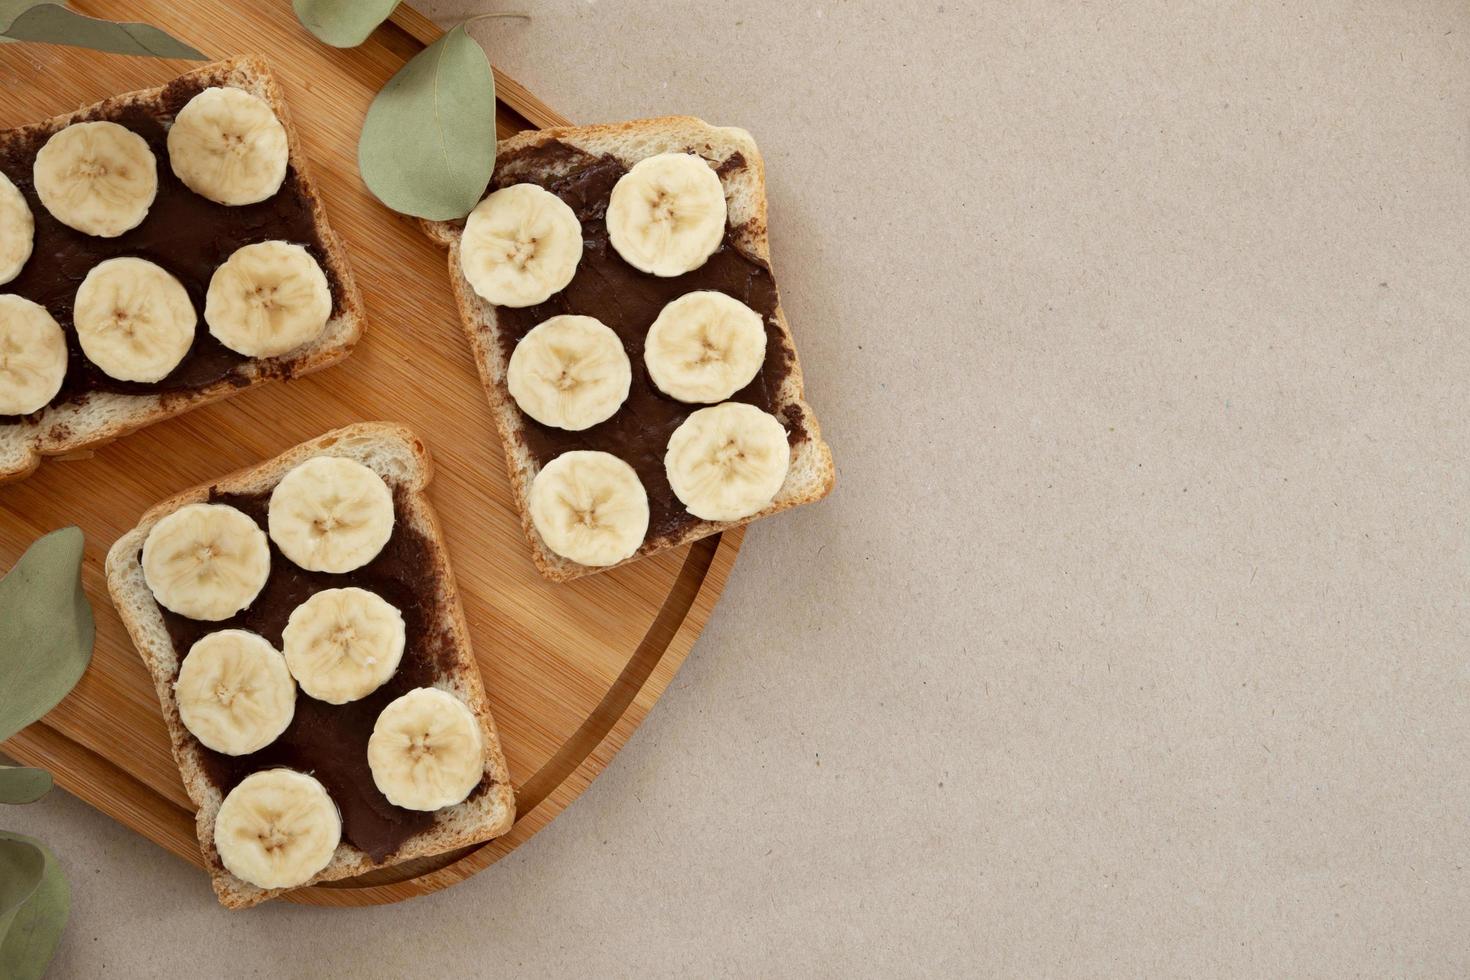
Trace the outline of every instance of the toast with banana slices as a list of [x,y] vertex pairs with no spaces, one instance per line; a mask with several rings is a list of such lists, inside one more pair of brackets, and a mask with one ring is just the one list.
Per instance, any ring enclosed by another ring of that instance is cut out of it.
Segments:
[[[123,94],[44,121],[0,132],[0,349],[18,350],[0,374],[0,482],[23,478],[46,457],[76,452],[273,379],[287,379],[328,367],[348,354],[365,329],[362,305],[343,246],[329,225],[278,82],[259,58],[240,57],[208,65],[156,88]],[[269,289],[271,308],[252,309],[257,287]]]
[[509,831],[516,810],[513,790],[468,634],[441,532],[424,493],[433,471],[426,447],[412,432],[396,424],[362,423],[335,430],[253,467],[177,495],[153,508],[109,550],[105,568],[111,598],[153,678],[186,790],[198,808],[196,832],[219,900],[231,909],[255,905],[294,887],[339,879],[486,840]]
[[752,138],[744,131],[677,116],[615,124],[527,131],[501,141],[489,194],[463,222],[424,222],[425,231],[448,250],[449,275],[493,414],[534,563],[546,578],[560,582],[619,566],[826,496],[836,480],[832,456],[804,394],[801,366],[771,270],[763,160]]

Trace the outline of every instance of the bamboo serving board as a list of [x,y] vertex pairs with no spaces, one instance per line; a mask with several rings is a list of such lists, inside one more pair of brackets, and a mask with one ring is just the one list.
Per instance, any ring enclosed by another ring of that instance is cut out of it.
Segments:
[[[441,32],[422,16],[404,6],[359,49],[337,51],[315,40],[296,22],[288,0],[241,4],[218,0],[73,0],[72,7],[97,17],[152,22],[214,58],[249,53],[265,56],[281,83],[333,226],[344,241],[367,307],[368,328],[362,343],[344,363],[298,381],[265,385],[123,438],[82,458],[46,461],[28,480],[0,489],[0,569],[11,566],[29,543],[50,529],[78,523],[86,534],[83,580],[98,622],[92,666],[74,691],[44,719],[0,745],[12,758],[49,769],[63,788],[186,860],[202,867],[192,811],[172,755],[152,683],[107,596],[102,567],[106,550],[151,504],[348,422],[379,419],[407,423],[428,443],[437,470],[428,494],[440,517],[518,798],[518,819],[508,835],[485,844],[289,894],[288,900],[327,907],[389,903],[440,889],[478,872],[526,841],[575,799],[611,760],[668,685],[706,621],[739,551],[738,530],[565,586],[544,582],[532,567],[487,405],[451,298],[444,251],[366,192],[356,168],[356,139],[370,100],[395,71]],[[0,129],[35,121],[119,93],[156,85],[192,67],[191,63],[127,58],[56,46],[0,44]],[[499,135],[565,122],[514,81],[496,72]]]

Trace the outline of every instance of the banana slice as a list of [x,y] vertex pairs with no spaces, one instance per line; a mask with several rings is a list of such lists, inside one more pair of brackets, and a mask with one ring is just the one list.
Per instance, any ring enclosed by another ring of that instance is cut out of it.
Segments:
[[606,212],[606,225],[610,242],[624,260],[637,269],[663,278],[680,275],[702,266],[722,241],[726,220],[726,203],[721,182],[711,167],[698,155],[683,153],[665,153],[639,160],[614,186]]
[[224,205],[243,205],[261,202],[279,191],[285,177],[288,159],[287,133],[266,101],[241,89],[230,87],[210,87],[195,95],[177,114],[166,139],[172,170],[188,188],[205,197]]
[[140,258],[125,257],[105,260],[90,270],[76,293],[72,318],[84,355],[111,377],[126,381],[155,382],[167,376],[185,356],[193,341],[197,317],[187,292],[178,280],[156,264]]
[[61,327],[43,306],[15,294],[2,294],[0,298],[0,415],[22,415],[37,411],[47,405],[60,389],[66,373],[68,356],[65,335]]
[[174,686],[181,721],[200,742],[214,751],[233,756],[249,754],[270,745],[288,727],[294,715],[296,688],[284,658],[261,636],[244,630],[228,629],[206,635],[192,646],[180,667]]
[[790,461],[790,451],[785,430],[777,418],[749,404],[729,402],[693,412],[670,437],[664,462],[671,488],[690,513],[704,520],[719,521],[737,520],[759,512],[771,502],[785,480]]
[[270,554],[266,536],[252,518],[229,505],[196,503],[187,505],[160,520],[148,534],[141,553],[145,580],[157,601],[167,609],[192,619],[212,622],[227,619],[251,604],[264,586],[270,570]]
[[479,723],[469,708],[453,694],[434,688],[416,688],[387,704],[377,719],[366,750],[375,785],[393,805],[428,812],[463,801],[481,780],[484,764],[483,739]]
[[351,587],[319,591],[291,613],[281,638],[287,666],[303,690],[314,699],[340,705],[364,697],[386,682],[396,671],[405,648],[405,624],[400,611],[373,592]]
[[651,378],[661,391],[683,402],[710,403],[723,401],[750,383],[759,372],[766,354],[766,333],[761,315],[735,298],[716,291],[694,291],[672,301],[663,308],[646,336],[644,359]]
[[316,259],[302,246],[277,240],[241,246],[213,274],[206,294],[205,319],[212,334],[231,350],[253,357],[272,357],[287,353],[318,337],[332,314],[332,299],[327,279]]
[[612,565],[632,555],[641,544],[648,529],[649,509],[646,491],[631,465],[608,453],[595,451],[570,451],[555,458],[535,476],[529,497],[529,510],[533,524],[550,551],[581,564],[598,567]]
[[627,397],[632,377],[630,361],[616,333],[592,316],[558,315],[538,324],[519,341],[509,361],[506,379],[508,390],[524,412],[542,424],[575,431],[584,430],[613,416]]
[[33,185],[43,205],[58,221],[81,232],[100,237],[116,237],[142,223],[157,194],[156,159],[145,140],[127,128],[112,122],[97,121],[72,124],[51,136],[34,158]]
[[34,237],[34,223],[33,216],[23,194],[4,173],[0,173],[0,285],[10,282],[19,274],[32,253]]
[[557,196],[533,184],[515,184],[492,193],[479,203],[467,218],[460,245],[461,270],[477,294],[494,305],[518,308],[536,305],[565,288],[574,276],[583,248],[581,225],[572,209]]
[[214,844],[227,871],[260,888],[290,888],[305,883],[330,863],[341,838],[341,814],[322,784],[314,777],[288,769],[274,769],[249,774],[226,795],[215,817]]
[[267,514],[270,537],[285,556],[300,567],[312,571],[344,573],[363,566],[375,558],[392,535],[395,520],[392,495],[382,477],[363,464],[344,458],[324,456],[307,460],[289,471],[272,493]]

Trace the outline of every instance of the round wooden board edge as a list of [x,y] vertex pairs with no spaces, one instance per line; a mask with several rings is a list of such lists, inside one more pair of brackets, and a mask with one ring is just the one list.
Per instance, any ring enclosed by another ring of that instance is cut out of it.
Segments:
[[[584,737],[585,726],[567,744],[576,756],[567,771],[553,774],[554,782],[537,785],[547,771],[567,762],[560,751],[517,789],[518,812],[514,826],[505,836],[482,843],[448,865],[402,881],[371,885],[354,885],[352,879],[300,889],[281,896],[292,903],[329,907],[353,907],[388,904],[438,891],[474,876],[526,842],[564,810],[605,770],[663,693],[693,647],[726,584],[744,537],[744,527],[692,544],[685,568],[702,545],[715,541],[699,583],[671,640],[646,663],[646,675],[636,688],[622,692],[626,705],[612,717],[599,718],[601,706],[589,716],[588,722],[600,722],[593,737]],[[603,704],[618,691],[620,684],[614,681]],[[644,648],[642,643],[629,662],[637,661]],[[533,796],[528,807],[521,804],[524,796]],[[662,609],[649,633],[657,628]]]
[[[389,904],[439,891],[473,876],[530,839],[565,809],[606,769],[664,692],[693,647],[722,592],[744,539],[743,526],[693,543],[668,598],[688,596],[682,611],[666,602],[623,671],[582,727],[534,774],[517,789],[517,818],[508,834],[467,849],[457,859],[414,876],[386,883],[356,884],[360,879],[348,879],[291,891],[280,897],[295,904],[342,908]],[[195,816],[138,782],[135,797],[126,803],[89,792],[88,767],[112,766],[61,736],[63,752],[40,735],[44,721],[8,740],[3,748],[19,762],[56,768],[58,786],[126,826],[133,810],[175,810],[181,818],[163,840],[149,839],[201,869],[204,860],[191,833]],[[496,72],[498,98],[535,125],[543,127],[567,122],[517,84]],[[430,20],[403,4],[388,22],[426,45],[442,33]],[[656,634],[668,634],[670,614],[680,617],[667,642],[655,643]],[[680,586],[696,574],[698,587]],[[368,877],[392,871],[391,867],[368,873]]]
[[[702,632],[735,563],[744,535],[743,527],[691,544],[686,567],[702,548],[708,555],[697,589],[691,595],[673,636],[650,656],[642,643],[630,658],[630,666],[642,658],[642,679],[635,688],[620,684],[627,672],[611,685],[599,709],[615,698],[622,706],[616,712],[593,711],[583,728],[517,790],[518,804],[523,796],[531,804],[519,807],[516,822],[506,835],[471,847],[446,864],[402,880],[377,884],[358,884],[355,878],[291,891],[280,897],[295,904],[341,908],[389,904],[439,891],[475,875],[527,841],[575,801],[614,758],[664,692]],[[141,835],[202,870],[204,866],[194,831],[194,814],[161,796],[105,760],[57,733],[47,737],[44,719],[4,742],[4,751],[18,762],[53,770],[59,787],[125,826],[133,827],[143,814],[164,830],[162,837]],[[126,799],[93,791],[103,767],[114,780],[119,773],[136,784]],[[650,635],[670,607],[666,605],[650,629]],[[156,818],[163,813],[176,815],[160,822]],[[393,872],[391,866],[368,875]]]

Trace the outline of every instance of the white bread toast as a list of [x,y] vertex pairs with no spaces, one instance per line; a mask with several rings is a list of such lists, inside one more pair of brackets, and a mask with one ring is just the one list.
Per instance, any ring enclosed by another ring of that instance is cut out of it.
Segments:
[[[269,492],[290,469],[318,454],[346,457],[366,465],[383,477],[395,494],[398,522],[418,533],[428,544],[432,573],[417,588],[434,590],[432,629],[447,638],[436,661],[434,685],[455,694],[471,708],[480,721],[486,744],[485,775],[480,788],[462,803],[437,811],[431,827],[414,835],[381,864],[344,839],[329,864],[306,884],[335,880],[483,841],[509,831],[515,815],[515,799],[504,757],[482,685],[440,529],[424,492],[432,476],[432,462],[422,442],[407,428],[389,423],[359,423],[329,432],[261,464],[182,493],[152,508],[110,548],[105,566],[111,598],[152,676],[186,790],[197,807],[197,833],[216,893],[223,904],[231,908],[247,907],[277,896],[283,889],[264,890],[236,877],[223,867],[213,841],[214,821],[224,795],[206,773],[203,747],[182,723],[172,685],[185,651],[175,649],[162,613],[144,579],[139,555],[148,533],[161,518],[187,504],[208,500],[212,494],[257,494]],[[399,673],[408,669],[407,652]]]
[[[36,469],[43,457],[70,453],[104,444],[127,433],[279,377],[295,377],[322,369],[344,358],[363,334],[363,307],[344,248],[331,229],[280,88],[263,61],[247,56],[209,64],[170,83],[198,80],[204,86],[230,86],[253,93],[268,102],[287,131],[290,168],[309,207],[316,236],[321,244],[323,269],[338,284],[332,316],[317,339],[279,358],[247,360],[230,376],[197,388],[137,393],[92,391],[78,401],[61,401],[19,421],[0,424],[0,483],[21,479]],[[76,111],[0,133],[0,149],[12,141],[55,132],[74,122],[110,118],[118,112],[140,106],[167,120],[162,99],[168,85],[115,96]],[[166,153],[156,160],[161,175],[170,168]],[[46,255],[33,254],[29,263],[45,263]],[[62,326],[70,331],[69,310]],[[202,315],[197,331],[205,331]],[[32,212],[40,205],[31,197]]]
[[[541,182],[560,176],[555,162],[515,153],[557,141],[595,157],[610,155],[626,166],[660,152],[692,152],[715,164],[725,192],[730,233],[735,246],[770,269],[764,165],[754,140],[744,129],[712,126],[694,117],[672,116],[613,124],[525,131],[499,142],[495,186],[526,180]],[[459,245],[464,222],[422,222],[429,237],[447,247],[449,275],[503,447],[511,483],[535,565],[551,581],[565,581],[608,569],[582,565],[555,554],[545,545],[531,522],[527,502],[539,465],[525,444],[522,432],[529,423],[506,388],[507,361],[497,329],[497,308],[477,295],[461,271]],[[770,506],[749,518],[728,522],[701,521],[692,517],[672,538],[650,538],[622,565],[826,496],[836,482],[830,447],[824,442],[815,416],[803,396],[803,376],[787,321],[778,299],[774,315],[776,334],[789,352],[789,368],[772,410],[790,429],[795,422],[806,436],[793,444],[790,471]],[[635,369],[633,385],[647,384],[642,371]],[[689,413],[702,406],[689,405]]]

